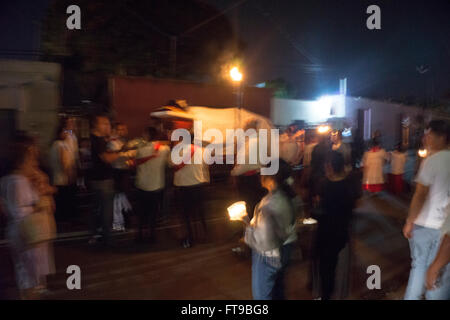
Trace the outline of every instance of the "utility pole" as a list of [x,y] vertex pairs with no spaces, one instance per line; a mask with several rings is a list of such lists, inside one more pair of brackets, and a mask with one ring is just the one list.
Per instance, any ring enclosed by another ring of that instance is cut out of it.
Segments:
[[177,59],[177,36],[171,36],[170,39],[170,64],[171,74],[174,79],[176,77]]

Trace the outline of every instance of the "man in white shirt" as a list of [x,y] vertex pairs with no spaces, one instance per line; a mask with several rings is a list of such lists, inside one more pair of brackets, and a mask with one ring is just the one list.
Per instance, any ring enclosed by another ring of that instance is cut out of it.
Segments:
[[138,191],[137,196],[139,209],[139,226],[138,241],[144,241],[143,229],[149,219],[150,233],[149,240],[154,242],[156,221],[162,202],[162,197],[165,184],[165,169],[168,163],[170,152],[170,148],[157,140],[157,131],[154,127],[149,127],[143,136],[147,143],[137,150],[135,163],[136,165],[136,179],[135,184]]
[[449,140],[449,125],[445,121],[435,120],[430,123],[425,135],[426,146],[430,153],[429,157],[422,162],[416,181],[416,190],[412,200],[407,220],[403,229],[403,234],[410,242],[412,265],[407,289],[405,295],[405,300],[418,300],[424,295],[427,300],[433,300],[450,299],[450,267],[446,267],[442,274],[442,285],[434,290],[427,290],[425,286],[425,280],[427,269],[435,258],[438,251],[442,236],[440,229],[443,225],[446,218],[446,207],[450,200],[450,152],[447,148]]
[[[204,186],[210,182],[209,167],[203,160],[203,153],[204,149],[200,146],[191,143],[187,148],[180,148],[180,156],[184,161],[180,164],[174,164],[171,160],[171,165],[174,170],[174,185],[177,189],[177,197],[180,202],[180,206],[182,209],[187,234],[181,245],[185,248],[191,248],[193,241],[193,234],[191,226],[191,220],[197,215],[200,219],[206,237],[207,235],[207,228],[204,213],[204,201],[205,195]],[[201,163],[195,163],[195,159],[202,159]]]

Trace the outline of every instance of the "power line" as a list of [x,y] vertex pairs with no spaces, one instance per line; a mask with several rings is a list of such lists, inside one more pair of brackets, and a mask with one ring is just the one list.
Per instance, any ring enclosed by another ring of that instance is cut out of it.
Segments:
[[177,36],[179,36],[180,37],[192,32],[200,28],[204,25],[221,16],[235,8],[243,4],[249,0],[240,0],[234,4],[218,13],[212,17],[211,17],[196,25],[190,28],[184,32]]
[[310,63],[318,65],[320,65],[319,60],[316,58],[311,54],[300,44],[277,22],[269,12],[264,10],[261,6],[254,3],[255,8],[256,8],[261,15],[267,19],[274,25],[276,29],[291,45],[294,49],[307,59]]

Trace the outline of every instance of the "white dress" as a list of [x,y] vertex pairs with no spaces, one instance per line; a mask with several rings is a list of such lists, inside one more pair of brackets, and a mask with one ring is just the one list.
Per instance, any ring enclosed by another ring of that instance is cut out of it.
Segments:
[[33,206],[38,202],[39,198],[37,193],[32,186],[27,178],[21,175],[13,174],[3,177],[0,181],[0,193],[5,212],[7,215],[7,227],[6,234],[11,249],[15,272],[18,288],[22,290],[33,288],[40,284],[41,277],[54,272],[54,267],[52,251],[48,242],[31,247],[27,247],[20,236],[20,222],[28,215],[33,214]]
[[377,148],[373,148],[368,151],[364,153],[363,160],[363,184],[364,188],[372,192],[381,191],[385,182],[383,172],[383,168],[387,155],[384,149]]

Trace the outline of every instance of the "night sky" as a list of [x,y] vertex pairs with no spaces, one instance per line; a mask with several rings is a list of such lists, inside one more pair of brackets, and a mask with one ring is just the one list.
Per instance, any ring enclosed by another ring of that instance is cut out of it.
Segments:
[[[316,98],[321,95],[338,92],[339,77],[348,77],[348,95],[365,96],[383,99],[427,96],[437,98],[450,95],[450,1],[446,0],[413,1],[399,0],[332,0],[299,0],[295,1],[271,0],[247,0],[227,14],[246,45],[245,55],[246,81],[251,84],[282,77],[294,86],[299,98]],[[37,22],[44,16],[49,0],[17,0],[0,2],[0,57],[25,58],[39,47]],[[382,30],[367,30],[366,25],[366,9],[369,4],[378,4],[381,9]],[[205,0],[222,10],[237,2],[228,0]],[[421,65],[427,66],[428,72],[422,75],[415,69]]]

